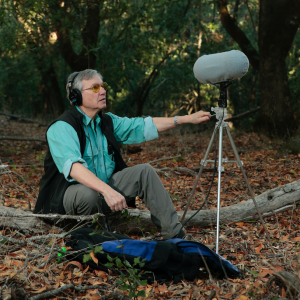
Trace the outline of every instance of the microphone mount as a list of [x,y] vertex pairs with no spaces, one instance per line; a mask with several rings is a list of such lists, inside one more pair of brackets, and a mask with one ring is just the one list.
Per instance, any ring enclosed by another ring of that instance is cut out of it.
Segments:
[[233,83],[232,81],[226,81],[214,84],[214,85],[218,87],[220,91],[220,96],[218,100],[218,107],[223,108],[227,108],[227,87]]

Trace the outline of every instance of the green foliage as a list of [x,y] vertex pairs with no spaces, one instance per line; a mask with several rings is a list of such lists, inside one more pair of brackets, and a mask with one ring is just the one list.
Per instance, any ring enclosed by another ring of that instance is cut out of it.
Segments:
[[[84,67],[74,64],[92,55],[96,58],[96,69],[100,71],[110,86],[108,94],[108,109],[121,116],[147,115],[166,116],[177,114],[189,114],[201,109],[207,110],[216,105],[219,92],[215,87],[198,83],[193,74],[193,66],[199,55],[221,52],[239,48],[222,26],[218,16],[218,7],[214,1],[178,0],[135,1],[121,0],[90,2],[81,1],[63,2],[48,0],[9,1],[5,0],[0,3],[1,42],[0,79],[0,109],[30,117],[39,117],[48,122],[70,105],[64,93],[67,75],[80,68],[89,68],[89,59]],[[258,75],[251,67],[248,74],[229,87],[229,111],[233,114],[238,114],[260,105],[260,100]],[[257,50],[259,11],[259,0],[254,0],[240,3],[237,12],[235,9],[236,1],[230,0],[227,5],[231,15]],[[300,55],[300,39],[298,34],[287,58],[288,79],[291,87],[292,103],[295,113],[300,111],[299,101],[300,85],[299,59]],[[89,8],[100,6],[99,31],[94,33],[95,25],[88,23]],[[257,113],[247,118],[235,122],[236,126],[250,129]],[[83,32],[90,32],[97,36],[97,42],[89,44]],[[67,47],[69,55],[62,54]],[[62,38],[66,32],[66,38]],[[67,59],[72,57],[71,62]]]
[[45,157],[45,151],[40,151],[42,152],[36,155],[36,160],[42,162],[44,161]]
[[7,241],[3,239],[2,240],[1,238],[0,243],[6,245],[7,243]]
[[[139,296],[146,297],[145,290],[139,291],[137,289],[138,286],[143,286],[147,285],[147,280],[141,280],[141,272],[140,268],[141,268],[145,265],[144,260],[140,260],[140,257],[136,257],[138,258],[134,258],[134,261],[133,266],[126,260],[122,263],[120,259],[118,258],[115,259],[115,264],[118,268],[122,268],[125,267],[126,271],[128,272],[128,276],[122,273],[121,275],[121,279],[118,279],[116,283],[119,284],[122,291],[128,291],[129,293],[129,297],[135,298]],[[152,273],[147,271],[143,273]]]
[[[137,288],[139,286],[144,286],[147,284],[147,280],[141,280],[142,275],[141,269],[145,264],[145,259],[141,260],[141,257],[134,258],[133,265],[132,265],[124,258],[123,262],[119,257],[112,257],[107,253],[107,258],[108,262],[104,265],[108,268],[117,268],[122,271],[121,275],[121,279],[116,280],[118,285],[119,283],[121,290],[129,292],[129,297],[135,298],[139,296],[145,297],[146,296],[144,291],[138,291]],[[89,245],[89,249],[83,257],[83,263],[89,262],[92,258],[91,253],[93,252],[94,254],[99,253],[104,254],[103,248],[100,246],[93,247],[92,245]],[[117,248],[121,248],[124,246],[120,244]],[[144,274],[149,273],[152,273],[148,271],[142,273]]]
[[250,272],[251,274],[251,276],[253,279],[256,278],[259,274],[260,273],[256,273],[255,270],[251,270]]
[[94,246],[89,244],[89,248],[90,248],[87,252],[87,253],[83,255],[83,263],[85,263],[92,259],[91,253],[93,252],[94,254],[99,253],[103,254],[104,252],[102,247],[100,246],[92,247]]
[[257,289],[253,291],[249,291],[247,292],[250,297],[255,297],[259,291],[258,289]]
[[60,263],[62,259],[65,255],[66,249],[65,247],[61,247],[61,248],[58,252],[57,254],[58,258],[56,259],[57,263]]

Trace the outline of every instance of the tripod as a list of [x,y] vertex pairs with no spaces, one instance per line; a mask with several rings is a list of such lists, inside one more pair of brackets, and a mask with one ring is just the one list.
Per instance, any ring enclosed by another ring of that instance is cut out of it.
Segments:
[[[217,221],[216,244],[216,252],[218,255],[219,243],[219,230],[220,208],[220,203],[221,181],[221,176],[224,171],[223,163],[236,163],[240,168],[249,191],[255,206],[261,222],[267,235],[268,240],[271,244],[271,240],[267,229],[263,220],[255,199],[255,197],[246,175],[245,171],[243,167],[243,163],[240,158],[229,129],[228,123],[223,120],[227,118],[227,110],[224,105],[210,109],[216,113],[217,122],[205,154],[204,159],[201,160],[201,166],[196,181],[198,182],[203,170],[203,167],[207,165],[208,162],[214,162],[214,160],[207,160],[210,151],[217,131],[219,131],[218,171],[218,182],[217,205]],[[230,143],[236,159],[236,161],[230,161],[226,158],[223,158],[223,131],[224,127],[226,131],[230,141]],[[189,207],[196,185],[196,182],[195,185],[185,210],[181,222],[183,223],[184,218]]]

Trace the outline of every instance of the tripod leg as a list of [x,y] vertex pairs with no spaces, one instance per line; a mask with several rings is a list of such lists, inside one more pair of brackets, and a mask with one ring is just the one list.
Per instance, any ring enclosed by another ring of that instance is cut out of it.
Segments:
[[232,137],[230,131],[228,127],[226,127],[227,133],[233,150],[239,167],[240,167],[241,170],[245,181],[251,196],[255,206],[261,222],[266,233],[268,239],[271,245],[272,245],[271,239],[269,235],[268,229],[267,229],[264,221],[260,212],[253,192],[248,180],[244,169],[241,162],[236,148]]
[[195,182],[193,187],[192,192],[190,196],[184,212],[182,217],[181,222],[183,224],[187,211],[190,205],[191,199],[193,198],[197,184],[202,174],[202,171],[205,164],[210,151],[216,134],[218,127],[216,126],[213,133],[206,151],[204,158],[201,162],[201,166]]
[[216,252],[218,255],[219,237],[219,228],[220,208],[220,203],[221,183],[221,178],[223,169],[222,165],[223,157],[223,125],[221,125],[219,129],[219,144],[218,163],[218,185],[217,204],[217,225],[216,244]]

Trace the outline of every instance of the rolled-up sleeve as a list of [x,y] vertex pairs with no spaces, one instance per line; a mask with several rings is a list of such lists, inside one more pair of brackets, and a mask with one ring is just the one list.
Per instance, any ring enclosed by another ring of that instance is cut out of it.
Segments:
[[158,138],[158,132],[156,126],[153,121],[152,117],[146,117],[144,120],[145,125],[144,128],[144,136],[146,141],[148,141],[153,140]]
[[113,114],[108,113],[111,118],[112,118],[114,130],[114,134],[118,142],[124,144],[136,144],[152,140],[158,138],[158,134],[157,129],[151,117],[144,118],[140,117],[135,118],[119,117]]
[[65,178],[70,182],[75,181],[70,176],[70,171],[73,163],[78,162],[82,163],[86,167],[88,167],[86,161],[82,158],[80,150],[80,145],[77,133],[72,126],[65,122],[61,121],[57,121],[48,129],[47,134],[47,138],[49,146],[50,151],[54,161],[60,173],[63,173]]

